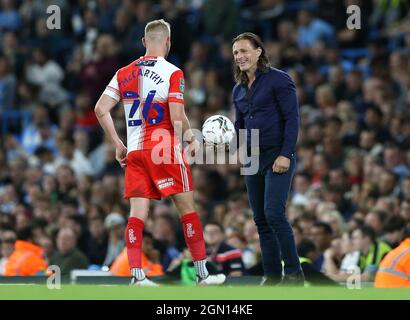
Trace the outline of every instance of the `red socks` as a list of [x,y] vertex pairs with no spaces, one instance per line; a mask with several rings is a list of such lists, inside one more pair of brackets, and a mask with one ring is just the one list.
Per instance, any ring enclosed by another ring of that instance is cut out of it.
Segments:
[[129,266],[131,268],[141,268],[142,243],[142,237],[144,226],[144,221],[138,218],[134,217],[129,217],[127,226],[125,232],[125,237]]
[[197,213],[193,212],[184,215],[180,218],[183,225],[184,236],[186,244],[191,254],[193,261],[197,261],[206,259],[206,255],[205,244],[203,237],[203,233],[202,224]]

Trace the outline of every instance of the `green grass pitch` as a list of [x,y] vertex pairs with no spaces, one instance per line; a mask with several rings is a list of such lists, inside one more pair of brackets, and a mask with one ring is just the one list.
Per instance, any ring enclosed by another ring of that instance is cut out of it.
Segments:
[[351,290],[344,288],[320,287],[300,288],[244,286],[202,287],[165,286],[157,287],[132,287],[121,285],[61,285],[61,289],[49,289],[44,285],[27,285],[5,284],[0,286],[0,300],[115,300],[410,300],[410,289],[382,289],[366,288]]

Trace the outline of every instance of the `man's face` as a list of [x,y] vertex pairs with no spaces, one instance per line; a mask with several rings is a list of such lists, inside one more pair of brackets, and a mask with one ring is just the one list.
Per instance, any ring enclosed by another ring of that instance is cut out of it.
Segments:
[[402,191],[403,195],[406,200],[410,200],[410,179],[408,178],[404,180],[402,184]]
[[362,232],[359,230],[354,230],[352,234],[352,239],[353,249],[362,252],[363,250],[363,241],[364,243]]
[[251,69],[256,69],[259,58],[262,52],[262,48],[254,48],[249,40],[237,40],[233,45],[233,54],[235,62],[241,71],[245,72]]
[[395,181],[394,176],[386,172],[384,172],[381,176],[379,182],[379,190],[381,194],[385,195],[390,193],[393,192],[395,185]]
[[360,146],[365,149],[370,149],[375,143],[375,135],[373,132],[367,131],[363,131],[360,135]]
[[91,235],[96,239],[102,238],[105,232],[105,229],[103,221],[100,219],[92,219],[89,223],[89,227]]
[[207,244],[212,246],[213,245],[217,245],[223,241],[223,234],[219,227],[215,225],[206,225],[204,229],[204,239],[206,243]]
[[400,214],[403,218],[407,220],[407,222],[410,222],[410,203],[403,201],[403,203],[401,205]]
[[299,193],[304,194],[308,191],[310,185],[308,180],[306,177],[299,175],[295,177],[294,182],[294,187],[295,191]]
[[331,170],[329,173],[330,184],[334,185],[335,186],[344,187],[345,183],[345,178],[343,174],[343,171],[339,170]]
[[400,163],[400,155],[399,150],[392,148],[388,148],[390,149],[385,149],[384,154],[384,163],[386,164],[387,168],[392,168]]
[[383,224],[380,220],[376,213],[372,212],[370,212],[366,215],[365,219],[365,223],[370,226],[377,232],[382,232],[383,230]]
[[14,232],[10,231],[5,231],[2,235],[0,239],[1,248],[0,255],[5,258],[7,258],[13,253],[14,249],[14,244],[16,240],[16,235]]
[[323,228],[319,227],[313,227],[311,230],[311,237],[312,239],[315,243],[318,249],[323,252],[325,250],[330,246],[331,240],[331,236],[327,234],[326,233]]
[[74,232],[70,232],[66,230],[62,230],[64,231],[60,231],[57,237],[57,246],[59,251],[64,254],[72,250],[76,247],[76,240]]

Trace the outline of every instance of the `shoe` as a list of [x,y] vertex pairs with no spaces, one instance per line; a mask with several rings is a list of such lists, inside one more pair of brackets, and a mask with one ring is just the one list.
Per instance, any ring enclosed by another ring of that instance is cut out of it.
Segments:
[[294,273],[285,275],[282,280],[279,284],[279,286],[298,286],[302,287],[304,286],[305,278],[303,272],[297,272],[299,273]]
[[282,277],[280,276],[263,276],[262,279],[261,283],[260,281],[260,286],[275,286],[282,282]]
[[201,279],[198,275],[197,278],[197,285],[199,286],[216,285],[220,285],[224,283],[226,279],[226,276],[223,274],[218,274],[216,275],[208,275],[208,277],[203,279]]
[[132,286],[140,286],[155,287],[159,286],[159,285],[145,277],[144,279],[140,280],[139,281],[136,277],[132,277],[130,284]]

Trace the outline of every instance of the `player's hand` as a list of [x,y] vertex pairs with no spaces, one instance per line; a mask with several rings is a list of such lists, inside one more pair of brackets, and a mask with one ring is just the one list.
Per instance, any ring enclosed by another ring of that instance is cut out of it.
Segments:
[[127,149],[123,143],[122,142],[116,145],[116,160],[118,161],[122,168],[126,167],[127,151]]
[[188,146],[187,151],[188,155],[192,156],[190,157],[195,157],[197,151],[200,150],[200,144],[198,140],[196,139],[194,139],[190,142],[188,142]]
[[275,160],[273,164],[272,169],[274,173],[283,173],[287,172],[290,166],[290,159],[284,156],[278,156],[276,160]]

